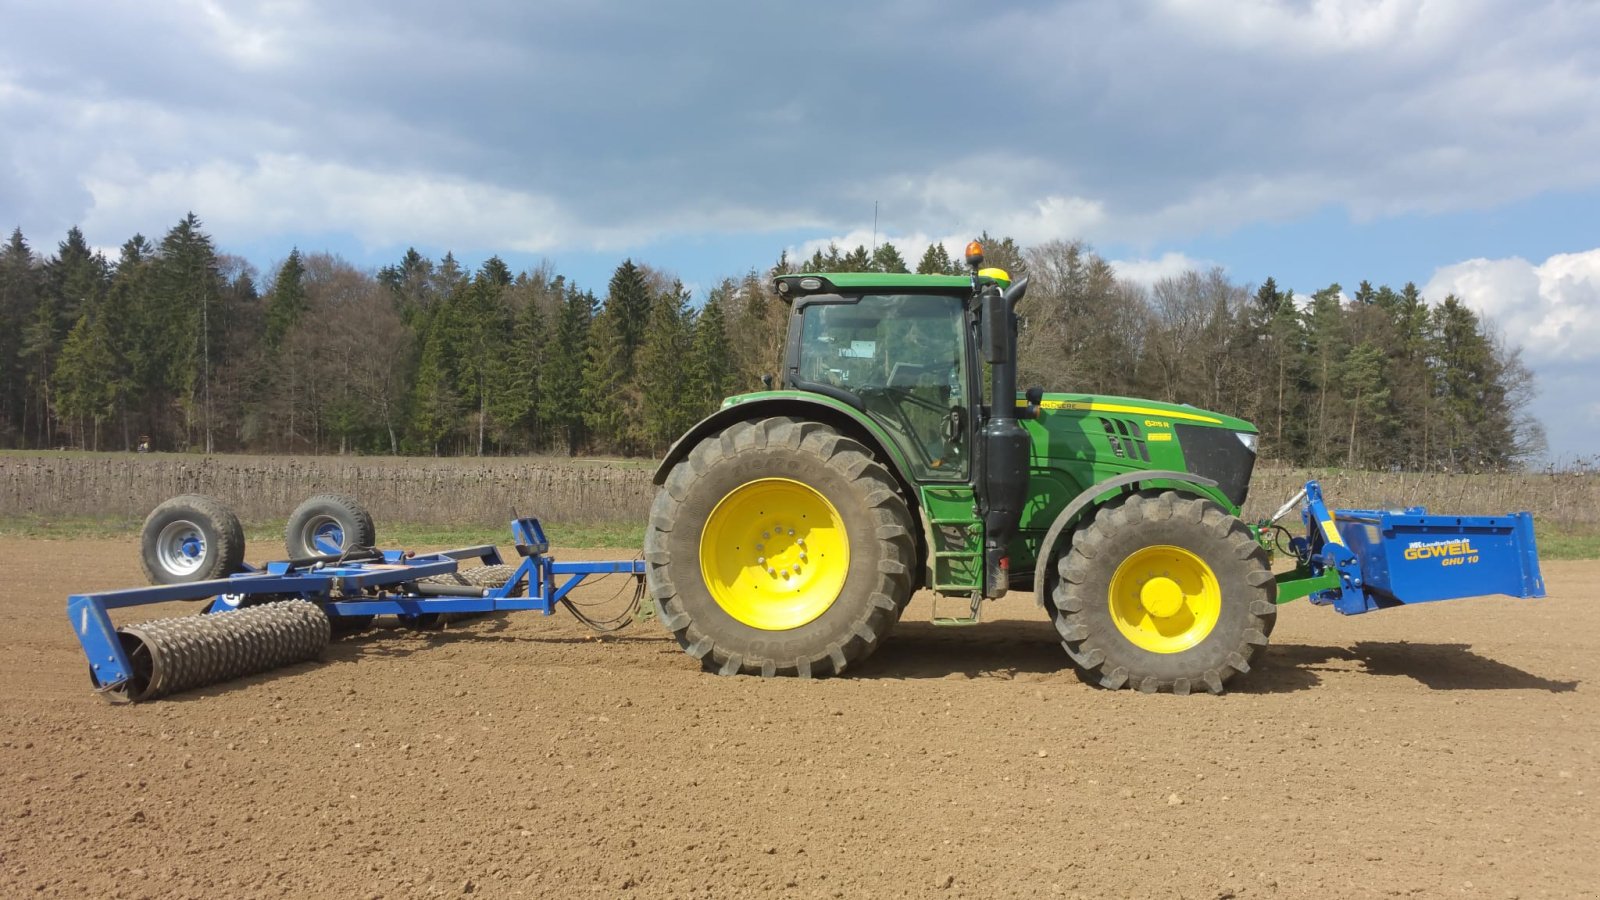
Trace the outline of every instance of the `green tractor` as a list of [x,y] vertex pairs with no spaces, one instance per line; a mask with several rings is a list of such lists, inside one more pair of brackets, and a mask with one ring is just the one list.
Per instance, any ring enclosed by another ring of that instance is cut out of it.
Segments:
[[1268,552],[1239,517],[1254,466],[1257,430],[1243,420],[1182,405],[1113,397],[1016,391],[1016,305],[1027,288],[998,269],[982,269],[982,247],[974,243],[966,254],[972,277],[854,273],[785,275],[776,279],[777,292],[792,309],[780,389],[734,396],[677,441],[659,467],[645,545],[646,579],[661,620],[687,652],[719,674],[840,675],[875,651],[919,588],[962,599],[968,614],[941,624],[976,622],[982,604],[1015,589],[1032,591],[1053,617],[1070,661],[1086,679],[1108,688],[1220,692],[1268,641],[1276,616],[1276,593]]

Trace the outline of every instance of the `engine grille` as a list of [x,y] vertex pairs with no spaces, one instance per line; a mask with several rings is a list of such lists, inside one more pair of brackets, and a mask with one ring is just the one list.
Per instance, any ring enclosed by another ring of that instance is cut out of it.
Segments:
[[1176,424],[1175,429],[1189,472],[1215,480],[1223,492],[1232,502],[1242,507],[1246,499],[1256,457],[1255,453],[1245,446],[1232,431],[1226,429],[1182,424]]

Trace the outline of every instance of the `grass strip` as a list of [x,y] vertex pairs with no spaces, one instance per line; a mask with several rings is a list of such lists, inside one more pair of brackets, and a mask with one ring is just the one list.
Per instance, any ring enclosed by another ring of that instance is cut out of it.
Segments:
[[[92,539],[126,539],[132,548],[136,546],[142,520],[95,518],[50,518],[13,516],[0,518],[0,536],[61,540]],[[509,547],[511,542],[509,527],[401,523],[386,525],[379,523],[378,534],[380,548],[456,547],[486,544]],[[616,523],[545,525],[546,536],[558,553],[560,547],[609,548],[637,552],[643,545],[644,523],[620,522]],[[246,527],[247,559],[257,562],[283,557],[284,525]]]

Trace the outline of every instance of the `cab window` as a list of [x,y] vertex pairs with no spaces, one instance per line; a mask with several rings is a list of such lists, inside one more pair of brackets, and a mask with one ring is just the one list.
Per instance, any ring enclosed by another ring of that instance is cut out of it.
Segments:
[[962,302],[955,296],[870,294],[837,302],[815,303],[804,308],[795,374],[801,382],[824,385],[856,395],[867,413],[894,436],[921,479],[965,480],[967,474],[966,367]]

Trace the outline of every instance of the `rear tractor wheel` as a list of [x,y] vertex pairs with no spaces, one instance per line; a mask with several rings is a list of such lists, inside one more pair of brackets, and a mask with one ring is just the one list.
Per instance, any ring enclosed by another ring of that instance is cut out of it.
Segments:
[[872,653],[898,618],[913,590],[915,552],[910,511],[889,471],[863,445],[820,423],[782,417],[736,424],[698,444],[670,473],[653,504],[645,542],[646,578],[661,620],[688,653],[719,674],[824,676],[840,674]]
[[1172,491],[1139,493],[1099,510],[1090,524],[1075,535],[1069,552],[1061,559],[1052,596],[1056,623],[1071,661],[1085,680],[1107,688],[1133,687],[1145,692],[1170,691],[1184,695],[1197,687],[1219,694],[1230,679],[1249,670],[1254,655],[1266,645],[1276,616],[1275,587],[1266,554],[1243,523],[1212,501]]

